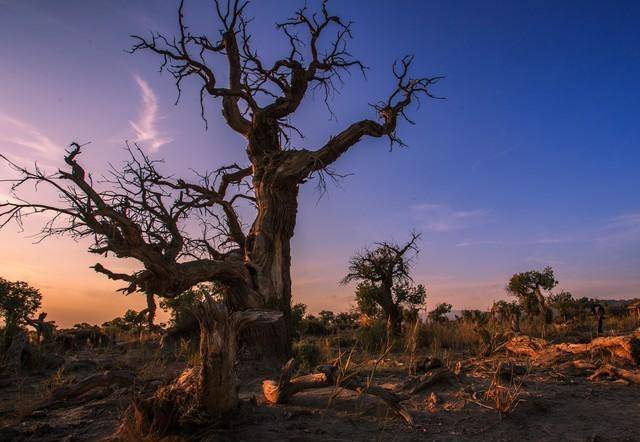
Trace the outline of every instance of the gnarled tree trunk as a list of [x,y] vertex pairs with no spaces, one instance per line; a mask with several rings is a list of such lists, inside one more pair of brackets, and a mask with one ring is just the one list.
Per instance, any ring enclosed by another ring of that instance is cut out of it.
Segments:
[[[223,117],[230,128],[245,139],[248,166],[228,165],[206,174],[195,183],[163,176],[142,151],[128,149],[132,157],[121,170],[114,170],[109,182],[114,189],[103,192],[95,189],[89,175],[77,161],[82,145],[73,142],[64,160],[69,168],[51,176],[37,168],[29,170],[0,155],[21,177],[14,181],[14,190],[25,183],[46,183],[58,191],[65,204],[61,207],[23,201],[0,203],[0,227],[12,219],[20,223],[23,215],[44,212],[54,213],[54,219],[44,225],[42,236],[66,234],[75,238],[93,237],[92,253],[137,259],[145,269],[130,274],[110,271],[98,263],[93,268],[111,279],[127,281],[126,293],[142,292],[151,297],[173,298],[201,282],[216,282],[228,291],[231,311],[261,308],[277,309],[282,312],[285,325],[248,336],[263,336],[263,353],[289,355],[292,334],[290,312],[291,288],[290,264],[291,258],[290,243],[296,223],[298,187],[315,173],[331,175],[330,166],[364,137],[387,137],[392,145],[402,143],[396,133],[398,122],[406,118],[408,109],[421,96],[436,98],[429,90],[441,77],[412,77],[408,72],[414,57],[406,56],[393,65],[394,84],[386,98],[373,105],[376,115],[352,123],[320,145],[309,150],[289,145],[290,130],[303,134],[289,123],[309,90],[324,90],[327,100],[341,74],[353,68],[364,71],[364,65],[348,53],[347,41],[351,36],[351,24],[330,13],[325,1],[317,13],[310,13],[306,7],[299,9],[291,20],[276,25],[288,38],[289,44],[284,56],[266,63],[262,61],[253,47],[244,10],[248,2],[214,0],[220,27],[214,35],[193,34],[185,21],[184,2],[180,2],[178,17],[179,34],[173,38],[154,32],[150,38],[137,37],[131,52],[150,51],[163,59],[162,67],[173,76],[179,89],[182,81],[191,76],[200,82],[200,103],[203,118],[206,98],[221,100]],[[253,202],[257,209],[257,216],[246,233],[235,208],[240,200]],[[204,214],[202,233],[195,238],[183,227],[187,219]],[[218,56],[226,60],[226,69],[213,62]],[[148,320],[152,320],[156,305],[150,302]]]
[[276,356],[278,364],[289,359],[293,332],[291,322],[291,239],[294,233],[297,215],[298,182],[281,176],[277,169],[268,169],[258,168],[254,175],[254,186],[258,209],[258,213],[247,238],[246,254],[253,280],[254,288],[261,296],[263,304],[262,308],[280,310],[283,314],[283,324],[277,324],[267,329],[261,328],[258,334],[252,333],[253,326],[246,330],[261,353]]
[[141,438],[149,434],[163,435],[170,432],[179,426],[221,418],[234,411],[238,405],[238,383],[235,369],[237,350],[238,336],[247,326],[258,323],[267,324],[275,322],[281,318],[281,312],[262,310],[247,310],[230,314],[224,304],[215,302],[208,297],[194,309],[200,328],[200,365],[184,370],[171,384],[159,389],[153,397],[135,403],[128,411],[120,431],[124,434],[130,432],[132,428],[139,429],[140,433],[134,436]]

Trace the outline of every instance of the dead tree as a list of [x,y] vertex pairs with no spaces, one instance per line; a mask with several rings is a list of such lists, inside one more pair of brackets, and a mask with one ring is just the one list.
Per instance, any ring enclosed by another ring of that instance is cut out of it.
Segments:
[[374,248],[364,250],[351,258],[349,266],[349,273],[340,281],[344,284],[354,281],[360,281],[366,285],[367,290],[361,290],[358,296],[371,298],[367,301],[377,304],[383,311],[393,330],[399,333],[401,329],[402,315],[402,305],[409,305],[413,306],[422,304],[426,295],[425,287],[421,285],[414,286],[410,273],[413,261],[418,252],[417,243],[420,237],[419,233],[412,232],[409,241],[403,244],[388,241],[376,243]]
[[[98,183],[78,163],[81,146],[74,142],[65,159],[68,168],[49,175],[37,167],[30,170],[5,159],[22,177],[12,181],[13,191],[28,183],[49,185],[62,196],[60,205],[18,199],[0,204],[0,227],[33,213],[46,212],[53,215],[43,230],[43,236],[66,234],[78,238],[94,238],[90,253],[137,259],[145,269],[132,274],[116,273],[97,263],[94,269],[110,278],[127,282],[126,293],[140,291],[153,296],[173,298],[199,282],[214,281],[225,287],[232,310],[269,307],[283,311],[286,324],[290,324],[291,276],[291,241],[296,223],[299,186],[315,175],[322,184],[326,176],[335,176],[331,165],[364,137],[386,137],[392,146],[403,144],[396,132],[400,120],[408,120],[406,111],[422,97],[435,98],[429,90],[441,77],[412,77],[408,71],[414,57],[406,56],[392,66],[395,81],[387,98],[372,106],[377,118],[358,120],[330,138],[324,145],[310,149],[292,147],[291,135],[303,133],[289,122],[308,93],[320,90],[327,103],[332,91],[342,83],[342,75],[352,69],[364,70],[364,65],[350,55],[347,45],[352,33],[352,24],[329,12],[326,0],[315,13],[305,7],[296,11],[293,16],[276,26],[287,37],[288,47],[283,57],[268,65],[258,54],[251,39],[245,1],[214,1],[221,29],[210,36],[196,32],[186,24],[184,1],[179,6],[177,35],[171,38],[154,32],[148,37],[134,36],[133,53],[145,51],[159,56],[162,69],[174,77],[179,95],[183,81],[192,79],[200,84],[200,102],[203,119],[206,100],[220,101],[226,124],[246,141],[247,164],[223,166],[192,181],[164,176],[142,152],[132,147],[130,161]],[[271,352],[290,349],[291,332],[288,325],[283,332],[273,333]],[[237,207],[244,202],[255,207],[255,219],[246,226],[239,217]],[[187,233],[186,220],[201,219],[201,236]]]
[[37,338],[37,342],[47,344],[53,340],[54,334],[56,328],[55,321],[45,321],[47,314],[46,312],[41,312],[36,319],[26,318],[25,320],[27,324],[31,326],[36,330]]

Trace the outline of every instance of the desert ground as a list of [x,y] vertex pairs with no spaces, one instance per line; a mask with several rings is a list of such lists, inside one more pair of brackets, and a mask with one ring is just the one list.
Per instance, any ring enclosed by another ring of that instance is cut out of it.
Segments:
[[[638,441],[637,428],[640,421],[638,354],[638,337],[633,330],[608,330],[604,337],[589,339],[592,332],[563,330],[560,336],[544,340],[521,334],[495,334],[484,343],[478,334],[463,344],[456,336],[473,333],[475,326],[460,320],[424,326],[422,342],[399,342],[376,351],[365,351],[363,337],[352,331],[339,330],[326,336],[302,337],[297,344],[299,362],[292,374],[292,385],[300,376],[317,370],[308,363],[332,364],[338,373],[329,385],[302,390],[277,404],[268,403],[262,389],[263,379],[279,379],[279,372],[251,368],[264,366],[246,357],[238,362],[240,407],[232,416],[213,422],[189,423],[170,435],[159,437],[147,434],[143,440],[268,440],[279,441],[415,440]],[[170,383],[184,368],[197,363],[197,349],[185,340],[161,349],[158,332],[141,331],[122,333],[105,343],[78,342],[72,347],[44,359],[53,366],[32,367],[2,379],[0,386],[0,439],[16,441],[53,441],[142,440],[143,436],[125,424],[132,402],[152,396],[158,387]],[[389,402],[369,392],[379,388],[393,395]],[[619,325],[633,325],[628,318]]]

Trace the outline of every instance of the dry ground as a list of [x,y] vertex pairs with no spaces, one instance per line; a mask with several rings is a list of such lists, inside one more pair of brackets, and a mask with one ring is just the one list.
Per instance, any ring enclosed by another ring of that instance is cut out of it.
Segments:
[[[490,358],[461,360],[462,374],[414,395],[403,404],[413,415],[415,426],[411,428],[395,415],[377,398],[331,388],[306,391],[293,397],[288,404],[271,406],[264,403],[260,393],[261,377],[244,376],[241,395],[244,400],[240,412],[223,428],[191,428],[191,440],[230,441],[373,441],[449,440],[544,441],[640,441],[640,386],[619,381],[589,381],[585,374],[571,375],[559,372],[556,367],[532,367],[529,360],[510,358],[503,354]],[[0,441],[88,441],[109,439],[117,428],[120,416],[134,395],[144,396],[174,376],[184,366],[184,362],[164,362],[155,342],[134,343],[103,349],[90,349],[66,354],[65,368],[0,380]],[[133,386],[98,388],[72,400],[50,404],[45,402],[53,390],[106,370],[131,370],[137,375]],[[489,389],[498,364],[507,360],[528,372],[501,380],[503,390],[517,395],[512,402],[518,406],[507,417],[494,410],[495,402],[483,395]],[[392,389],[406,381],[408,377],[403,355],[389,355],[379,366],[374,377],[376,384]],[[446,363],[453,368],[458,360],[453,358]],[[366,371],[366,361],[359,366]]]

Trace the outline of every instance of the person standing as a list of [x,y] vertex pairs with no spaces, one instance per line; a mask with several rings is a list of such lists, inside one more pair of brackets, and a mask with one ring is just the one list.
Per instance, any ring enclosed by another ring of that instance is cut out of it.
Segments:
[[593,307],[592,311],[595,317],[595,319],[597,323],[597,336],[601,336],[599,335],[603,333],[604,308],[600,303],[596,303]]

